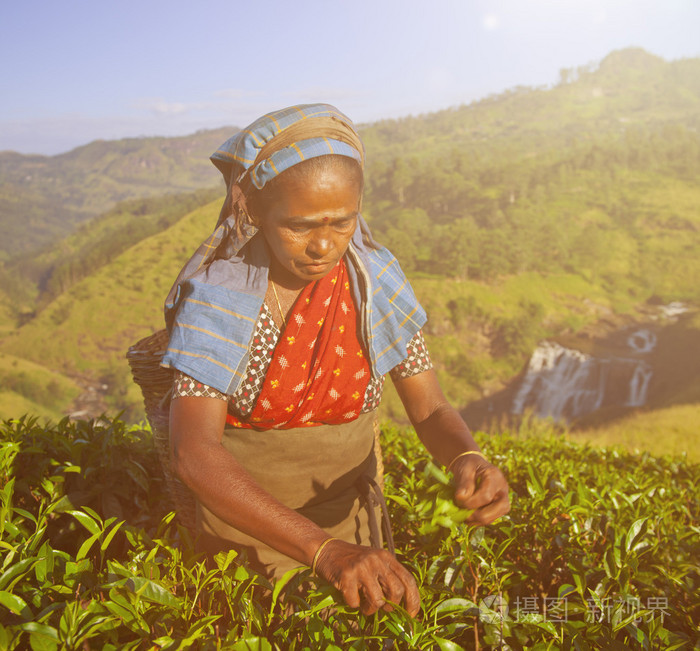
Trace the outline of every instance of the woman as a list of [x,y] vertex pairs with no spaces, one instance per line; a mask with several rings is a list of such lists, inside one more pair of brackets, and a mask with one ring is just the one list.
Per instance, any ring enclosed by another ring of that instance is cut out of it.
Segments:
[[216,231],[198,250],[177,279],[165,307],[171,342],[162,363],[177,370],[171,410],[171,448],[173,469],[198,498],[198,525],[204,546],[211,551],[232,546],[246,551],[250,560],[277,577],[288,568],[306,564],[340,590],[347,604],[369,614],[400,601],[413,616],[419,611],[419,594],[413,577],[382,544],[375,522],[376,507],[363,491],[380,483],[374,451],[373,421],[386,373],[390,374],[413,425],[430,452],[455,474],[455,503],[473,510],[472,522],[486,524],[509,511],[508,486],[501,472],[485,459],[458,413],[447,403],[439,387],[422,338],[425,316],[394,257],[374,242],[360,214],[365,150],[349,119],[331,105],[294,106],[262,117],[226,142],[211,158],[227,180],[227,195]]

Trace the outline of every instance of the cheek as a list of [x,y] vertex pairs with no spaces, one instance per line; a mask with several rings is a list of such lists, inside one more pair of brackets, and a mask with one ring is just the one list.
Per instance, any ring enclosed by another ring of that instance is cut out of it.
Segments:
[[306,243],[303,238],[296,235],[287,233],[283,234],[277,231],[266,235],[266,238],[273,251],[282,256],[292,256],[304,251],[306,247]]
[[352,230],[339,234],[336,240],[343,249],[347,249],[352,239],[354,232],[354,228]]

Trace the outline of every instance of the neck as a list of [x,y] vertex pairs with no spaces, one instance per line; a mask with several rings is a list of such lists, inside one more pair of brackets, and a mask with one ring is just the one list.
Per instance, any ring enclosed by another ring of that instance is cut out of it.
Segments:
[[275,283],[278,287],[288,291],[298,293],[310,282],[302,279],[293,274],[283,267],[271,256],[271,260],[269,270],[269,280]]

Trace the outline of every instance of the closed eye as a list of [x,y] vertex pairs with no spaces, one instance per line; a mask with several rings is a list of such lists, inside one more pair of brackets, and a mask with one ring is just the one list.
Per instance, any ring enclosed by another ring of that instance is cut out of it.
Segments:
[[353,227],[354,223],[354,218],[347,218],[349,219],[344,219],[333,224],[336,229],[340,231],[345,231]]
[[[314,229],[326,226],[329,222],[325,221],[317,221],[290,221],[284,226],[290,231],[294,233],[301,234],[307,233]],[[354,215],[330,221],[329,225],[339,232],[346,232],[354,228],[357,215]]]

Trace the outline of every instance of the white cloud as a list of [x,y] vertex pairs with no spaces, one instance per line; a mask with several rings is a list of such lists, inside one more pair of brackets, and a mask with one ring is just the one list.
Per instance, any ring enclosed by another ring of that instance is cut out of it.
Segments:
[[292,97],[313,98],[320,99],[327,98],[327,101],[350,100],[354,100],[365,96],[363,92],[347,88],[324,86],[311,86],[292,91],[286,91],[280,94],[280,97]]
[[24,153],[40,153],[50,155],[64,152],[94,140],[157,135],[168,136],[186,135],[202,129],[215,128],[228,125],[242,128],[264,113],[296,103],[322,101],[336,104],[355,121],[375,118],[380,116],[363,114],[372,103],[368,102],[368,94],[339,87],[302,87],[297,91],[286,91],[273,93],[231,89],[221,89],[200,101],[174,101],[161,97],[141,97],[130,104],[128,116],[109,115],[95,116],[68,113],[47,118],[41,117],[0,121],[0,150],[12,150]]
[[141,98],[131,105],[140,114],[146,112],[165,120],[174,119],[179,116],[202,120],[208,123],[218,120],[219,124],[247,124],[261,115],[273,110],[297,103],[322,102],[337,103],[341,109],[350,105],[358,106],[367,101],[369,96],[365,93],[340,87],[315,86],[269,93],[230,88],[214,91],[211,96],[200,101],[190,102],[170,101],[163,98]]

